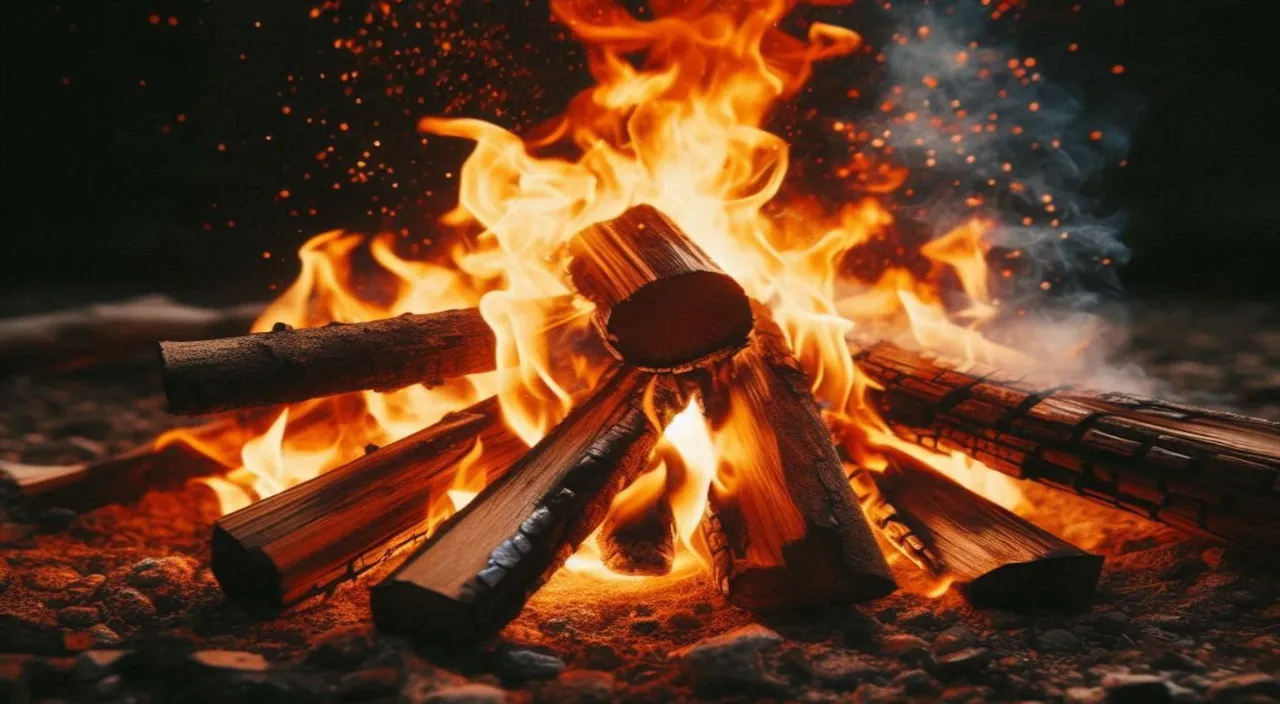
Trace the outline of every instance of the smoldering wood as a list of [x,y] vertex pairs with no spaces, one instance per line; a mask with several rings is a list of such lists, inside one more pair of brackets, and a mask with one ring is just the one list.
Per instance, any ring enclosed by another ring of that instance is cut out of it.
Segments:
[[1014,610],[1082,609],[1093,597],[1104,558],[1085,552],[970,490],[906,455],[894,453],[885,472],[871,473],[887,504],[894,506],[899,519],[940,562],[941,574],[951,577],[975,607]]
[[469,461],[468,472],[478,472],[490,481],[497,479],[528,447],[505,425],[496,396],[449,415],[431,426],[367,454],[347,464],[220,518],[215,525],[212,543],[212,570],[228,597],[255,608],[277,610],[324,591],[404,552],[427,534],[430,507],[450,488],[461,465]]
[[299,401],[361,390],[389,391],[416,384],[437,384],[447,379],[495,369],[495,336],[477,309],[458,309],[423,315],[411,314],[370,322],[264,332],[228,338],[185,342],[165,341],[159,347],[163,387],[171,414],[194,415]]
[[749,609],[766,610],[802,604],[875,599],[896,589],[885,559],[846,479],[839,456],[813,398],[808,380],[788,348],[779,327],[757,306],[755,330],[748,348],[713,372],[703,375],[703,404],[714,432],[723,433],[731,415],[739,428],[728,443],[742,446],[738,461],[751,466],[720,467],[720,476],[732,475],[733,488],[722,492],[713,485],[703,530],[712,553],[713,573],[721,590],[734,603]]
[[[371,589],[373,619],[382,630],[418,637],[436,645],[475,643],[494,634],[519,612],[526,600],[600,524],[615,494],[644,467],[662,429],[675,408],[674,385],[636,368],[613,369],[595,391],[497,481],[487,487],[461,511],[453,516],[390,576]],[[648,417],[645,408],[652,408],[657,417]]]
[[72,309],[0,320],[0,374],[21,371],[44,370],[64,370],[144,354],[159,340],[188,340],[244,333],[264,308],[262,304],[254,303],[224,308],[206,308],[182,304],[161,295],[149,295],[121,302],[94,304]]
[[664,575],[670,572],[674,563],[676,531],[674,515],[671,503],[671,491],[683,480],[685,472],[683,461],[676,451],[661,452],[661,446],[654,459],[661,458],[662,468],[655,467],[652,471],[664,471],[663,486],[641,506],[626,511],[613,510],[602,524],[597,539],[603,563],[614,572],[635,575]]
[[739,284],[724,272],[672,221],[650,205],[633,207],[615,219],[595,225],[576,235],[570,245],[570,278],[579,292],[598,306],[595,323],[610,350],[622,361],[654,371],[681,371],[728,356],[744,345],[753,323],[749,299]]
[[1127,394],[1066,387],[1050,388],[989,367],[942,359],[882,342],[868,346],[854,355],[859,369],[885,388],[876,398],[882,414],[902,438],[944,452],[959,451],[1000,472],[1074,494],[1196,534],[1207,535],[1248,550],[1268,554],[1280,547],[1280,423]]

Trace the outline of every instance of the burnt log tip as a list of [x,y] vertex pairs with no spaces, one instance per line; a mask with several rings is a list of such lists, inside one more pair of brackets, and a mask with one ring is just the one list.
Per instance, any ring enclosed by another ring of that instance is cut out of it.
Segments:
[[284,606],[284,595],[281,589],[281,576],[275,564],[261,550],[246,547],[220,524],[215,524],[211,544],[211,570],[228,598],[252,610],[271,613],[281,611]]
[[1061,610],[1079,610],[1089,606],[1104,564],[1103,556],[1084,553],[1073,553],[1050,556],[1033,561],[1004,565],[959,587],[975,608],[997,608],[1018,611]]

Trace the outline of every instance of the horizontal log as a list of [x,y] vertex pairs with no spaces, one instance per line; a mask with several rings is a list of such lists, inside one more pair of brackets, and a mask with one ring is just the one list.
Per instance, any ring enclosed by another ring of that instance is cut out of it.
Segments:
[[674,449],[660,445],[654,457],[662,463],[639,477],[617,497],[597,536],[602,561],[609,569],[620,574],[643,575],[664,575],[670,572],[674,563],[676,530],[670,492],[682,481],[685,472],[683,461]]
[[1062,490],[1193,533],[1210,536],[1261,554],[1280,549],[1280,423],[1132,395],[1067,387],[1050,388],[995,369],[938,358],[881,342],[855,353],[857,367],[884,388],[875,401],[884,417],[902,438],[942,452],[959,451],[1000,472]]
[[464,461],[476,463],[466,470],[479,472],[493,482],[528,448],[505,425],[496,396],[444,417],[434,425],[367,454],[351,462],[221,518],[214,527],[211,568],[228,597],[254,608],[276,610],[327,590],[362,573],[421,540],[428,531],[429,508],[447,492]]
[[494,634],[519,612],[528,598],[600,524],[616,492],[645,467],[662,428],[674,410],[674,394],[668,382],[633,368],[614,369],[594,392],[501,477],[445,523],[391,575],[371,589],[373,619],[381,630],[418,637],[436,646],[474,643]]

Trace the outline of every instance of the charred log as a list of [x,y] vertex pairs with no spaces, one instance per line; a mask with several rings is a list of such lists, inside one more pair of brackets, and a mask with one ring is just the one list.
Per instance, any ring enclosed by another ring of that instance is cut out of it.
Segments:
[[713,485],[704,528],[718,585],[732,602],[750,609],[770,609],[799,604],[874,599],[893,591],[896,587],[874,537],[846,479],[839,456],[813,398],[807,378],[788,349],[780,329],[758,307],[755,331],[748,348],[705,377],[702,400],[713,430],[724,439],[718,446],[738,449],[722,459],[718,473],[725,485],[722,491]]
[[907,527],[925,549],[939,561],[940,573],[953,578],[974,607],[1016,610],[1039,609],[1077,609],[1087,605],[1093,596],[1104,558],[1086,552],[1062,540],[909,457],[894,455],[886,472],[872,474],[887,504],[896,508],[897,520]]
[[577,290],[598,305],[595,324],[612,352],[625,362],[654,371],[680,371],[725,357],[744,345],[753,323],[750,303],[740,285],[723,271],[667,217],[649,205],[635,206],[615,219],[595,225],[577,235],[569,247],[573,256],[569,273]]
[[942,560],[903,518],[897,507],[888,501],[877,483],[876,473],[860,467],[854,467],[849,476],[851,486],[867,518],[889,544],[922,571],[933,577],[940,577],[948,571]]
[[1131,395],[1062,387],[1046,388],[980,365],[963,365],[879,342],[854,355],[860,369],[885,388],[877,400],[883,414],[901,437],[940,451],[960,451],[1000,472],[1063,490],[1191,532],[1211,536],[1253,551],[1266,552],[1280,548],[1280,423]]
[[[606,381],[497,481],[446,522],[411,558],[372,590],[372,611],[376,624],[384,630],[421,637],[437,644],[476,642],[495,633],[519,612],[526,600],[600,524],[615,494],[644,467],[662,429],[653,423],[665,424],[674,408],[674,392],[669,382],[633,368],[615,369]],[[656,419],[646,414],[646,406],[658,413]]]
[[677,452],[660,445],[654,457],[662,464],[639,478],[619,495],[606,520],[601,526],[597,541],[604,564],[616,573],[637,575],[665,575],[672,570],[675,552],[675,522],[671,502],[671,491],[683,480],[685,473],[683,461]]

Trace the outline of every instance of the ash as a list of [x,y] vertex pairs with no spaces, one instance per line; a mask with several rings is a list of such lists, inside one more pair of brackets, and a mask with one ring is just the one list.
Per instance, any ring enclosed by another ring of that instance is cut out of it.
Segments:
[[[872,603],[761,616],[728,606],[705,580],[604,584],[562,571],[495,642],[469,653],[442,653],[373,631],[368,614],[367,577],[270,619],[226,605],[208,567],[208,537],[218,504],[205,488],[193,484],[180,492],[150,493],[136,503],[79,514],[60,508],[36,512],[9,499],[0,512],[0,679],[2,701],[361,701],[450,702],[747,700],[884,701],[1252,702],[1280,700],[1280,612],[1274,568],[1138,518],[1026,486],[1039,525],[1107,558],[1099,593],[1088,612],[1019,614],[972,610],[954,591],[934,600],[905,590]],[[1280,420],[1280,305],[1157,301],[1133,305],[1126,361],[1135,362],[1184,400]],[[13,377],[0,381],[0,459],[62,464],[118,453],[176,423],[164,413],[158,380],[146,366],[46,378]]]

